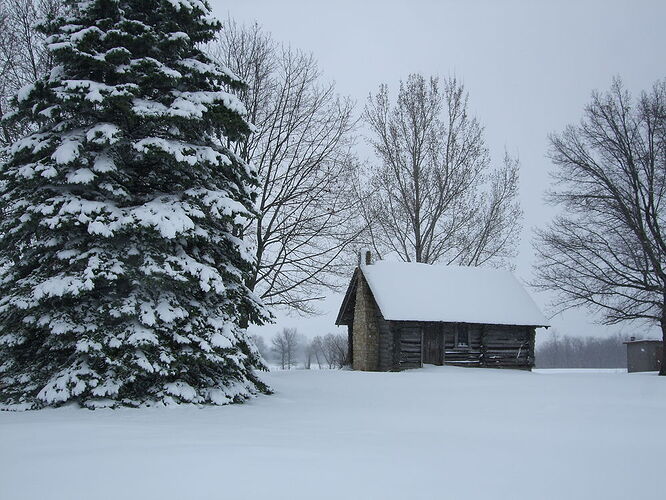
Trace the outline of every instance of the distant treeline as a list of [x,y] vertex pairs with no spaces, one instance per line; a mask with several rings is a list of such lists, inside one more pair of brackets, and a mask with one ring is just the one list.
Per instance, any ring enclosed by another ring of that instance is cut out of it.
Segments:
[[267,344],[263,337],[253,334],[252,339],[259,352],[267,363],[284,370],[301,367],[305,369],[318,368],[342,368],[349,363],[348,358],[348,339],[346,333],[328,334],[309,339],[292,328],[284,328],[270,339],[270,345]]
[[547,341],[537,347],[535,356],[536,368],[626,368],[627,364],[626,355],[626,346],[622,343],[629,339],[619,334],[611,337],[590,337],[584,338],[565,336],[560,336],[553,334]]

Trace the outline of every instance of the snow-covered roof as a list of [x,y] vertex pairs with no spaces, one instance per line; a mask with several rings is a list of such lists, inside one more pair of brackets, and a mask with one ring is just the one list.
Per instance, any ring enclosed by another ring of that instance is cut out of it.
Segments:
[[384,318],[388,320],[453,322],[537,326],[549,326],[548,321],[525,289],[510,271],[503,270],[468,267],[433,265],[414,263],[380,261],[371,265],[363,265],[361,268]]

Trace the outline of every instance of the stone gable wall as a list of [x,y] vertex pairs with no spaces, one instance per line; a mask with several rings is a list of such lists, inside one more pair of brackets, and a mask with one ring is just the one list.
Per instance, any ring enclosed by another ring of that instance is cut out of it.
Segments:
[[378,370],[379,352],[378,346],[379,340],[379,334],[377,320],[378,308],[370,290],[369,286],[362,273],[359,273],[358,281],[356,291],[356,297],[353,324],[353,370],[374,371]]

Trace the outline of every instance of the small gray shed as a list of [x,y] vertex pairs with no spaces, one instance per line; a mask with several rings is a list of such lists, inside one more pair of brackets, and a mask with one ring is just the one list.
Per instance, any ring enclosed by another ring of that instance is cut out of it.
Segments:
[[627,346],[627,368],[628,372],[659,371],[663,360],[663,342],[660,340],[633,340],[633,337],[631,341],[624,342]]

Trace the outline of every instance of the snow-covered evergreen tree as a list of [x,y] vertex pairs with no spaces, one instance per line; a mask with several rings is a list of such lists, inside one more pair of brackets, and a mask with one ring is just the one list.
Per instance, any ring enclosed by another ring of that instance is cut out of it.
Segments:
[[236,235],[253,210],[255,172],[231,152],[229,146],[250,132],[243,106],[231,92],[242,84],[231,72],[212,63],[199,48],[221,29],[204,0],[68,0],[65,17],[43,24],[56,65],[48,77],[18,93],[18,111],[7,120],[32,123],[34,131],[8,148],[2,168],[1,207],[5,215],[0,224],[0,401],[5,405],[36,408],[75,401],[87,407],[184,403],[221,404],[241,401],[268,388],[253,373],[264,365],[239,323],[267,319],[261,303],[242,283],[253,264],[251,255]]

